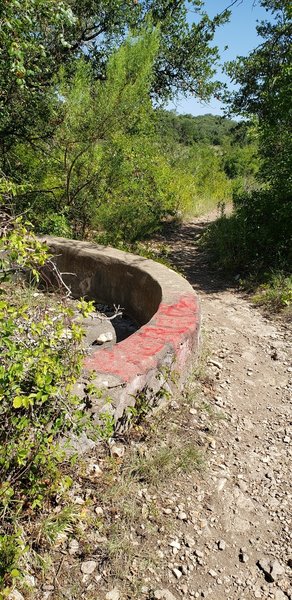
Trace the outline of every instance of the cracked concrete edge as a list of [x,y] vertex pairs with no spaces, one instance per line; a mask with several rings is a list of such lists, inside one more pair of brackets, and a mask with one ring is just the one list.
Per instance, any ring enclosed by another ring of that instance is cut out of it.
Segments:
[[[200,308],[198,298],[192,287],[181,275],[157,262],[112,248],[68,239],[47,237],[45,241],[53,254],[59,270],[63,273],[66,284],[70,286],[74,297],[83,296],[112,304],[120,304],[130,316],[134,318],[142,325],[138,331],[112,348],[99,349],[84,360],[85,371],[94,371],[97,384],[104,388],[111,399],[111,410],[117,424],[121,422],[126,410],[135,404],[135,396],[144,389],[152,390],[154,396],[166,383],[171,389],[182,386],[188,372],[189,366],[198,348],[200,331]],[[98,414],[102,404],[98,401],[93,411]],[[162,378],[161,373],[168,374]]]

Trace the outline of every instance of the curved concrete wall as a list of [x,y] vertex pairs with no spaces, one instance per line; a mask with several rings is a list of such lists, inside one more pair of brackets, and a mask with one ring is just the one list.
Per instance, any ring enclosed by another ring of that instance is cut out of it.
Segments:
[[[74,297],[82,296],[111,304],[118,304],[142,326],[138,331],[111,349],[99,349],[85,359],[85,369],[95,371],[97,385],[106,388],[111,399],[111,409],[117,421],[122,418],[125,408],[135,403],[134,395],[147,388],[154,397],[162,386],[170,386],[170,371],[175,370],[178,380],[183,381],[189,363],[198,344],[200,325],[200,310],[197,296],[188,282],[180,275],[160,264],[136,255],[89,243],[57,238],[45,238],[59,268],[64,275],[65,282],[70,286]],[[98,413],[103,407],[105,401],[97,401],[94,411]]]

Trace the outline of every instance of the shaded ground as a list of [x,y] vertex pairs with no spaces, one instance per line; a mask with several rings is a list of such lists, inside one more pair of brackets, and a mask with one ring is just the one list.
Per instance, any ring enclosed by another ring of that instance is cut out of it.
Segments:
[[265,318],[207,264],[205,255],[197,250],[197,240],[205,229],[206,220],[199,219],[182,227],[167,238],[171,261],[182,270],[199,294],[202,307],[203,364],[191,379],[188,391],[171,403],[165,412],[153,417],[144,426],[138,423],[129,436],[117,441],[110,453],[104,448],[89,460],[99,466],[100,471],[94,476],[86,463],[76,479],[72,500],[89,514],[82,531],[73,528],[61,541],[55,552],[55,565],[38,582],[35,597],[42,600],[77,599],[95,600],[158,599],[173,600],[199,598],[214,600],[252,600],[256,598],[282,600],[292,599],[291,576],[292,557],[291,542],[291,403],[291,339],[288,328]]

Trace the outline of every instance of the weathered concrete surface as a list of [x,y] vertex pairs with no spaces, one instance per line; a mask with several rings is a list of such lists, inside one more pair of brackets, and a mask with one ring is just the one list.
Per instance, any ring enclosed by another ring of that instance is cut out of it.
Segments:
[[86,358],[84,364],[86,370],[94,370],[97,384],[109,390],[111,403],[104,407],[104,400],[98,400],[92,409],[97,413],[104,409],[113,411],[116,422],[122,419],[126,408],[135,404],[135,395],[142,390],[147,390],[148,395],[154,398],[162,387],[171,388],[171,372],[175,371],[177,383],[184,381],[188,365],[198,346],[200,323],[200,312],[198,298],[190,284],[180,275],[160,264],[148,259],[106,247],[60,238],[45,238],[61,272],[67,274],[63,277],[75,297],[82,296],[111,304],[118,304],[141,325],[140,329],[130,337],[111,348],[99,349]]

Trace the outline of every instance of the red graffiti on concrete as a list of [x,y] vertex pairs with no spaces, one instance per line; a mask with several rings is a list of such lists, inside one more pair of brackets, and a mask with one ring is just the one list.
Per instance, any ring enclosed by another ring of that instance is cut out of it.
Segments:
[[199,308],[197,298],[191,294],[182,296],[176,303],[160,305],[158,310],[150,322],[142,327],[134,334],[110,349],[100,349],[85,360],[85,367],[101,373],[118,376],[122,381],[127,382],[137,375],[142,374],[158,366],[160,355],[162,355],[167,347],[171,348],[174,354],[179,357],[182,345],[189,340],[193,340],[195,332],[199,324]]

